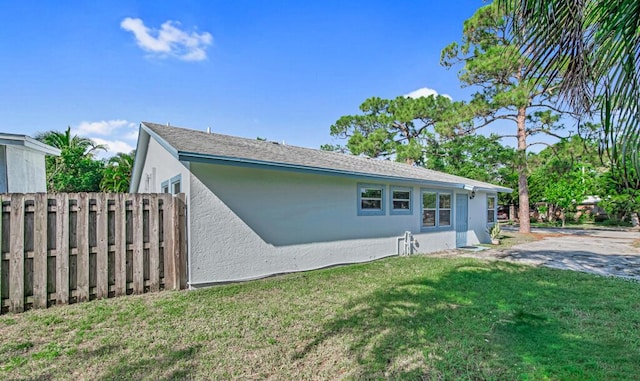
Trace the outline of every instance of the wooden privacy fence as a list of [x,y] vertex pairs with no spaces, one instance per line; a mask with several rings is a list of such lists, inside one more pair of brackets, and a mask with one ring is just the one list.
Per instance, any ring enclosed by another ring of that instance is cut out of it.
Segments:
[[97,193],[51,194],[1,194],[2,205],[0,265],[0,313],[23,311],[30,308],[45,308],[53,304],[65,304],[130,294],[186,288],[186,214],[184,195],[156,194],[117,194]]

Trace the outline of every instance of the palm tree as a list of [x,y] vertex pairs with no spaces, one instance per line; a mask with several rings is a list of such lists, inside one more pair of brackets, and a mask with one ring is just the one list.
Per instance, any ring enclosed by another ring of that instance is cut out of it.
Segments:
[[70,126],[64,132],[54,131],[49,131],[42,133],[38,133],[35,137],[35,139],[44,143],[50,145],[59,149],[82,150],[83,154],[93,156],[94,152],[98,150],[107,150],[106,145],[97,144],[88,138],[81,137],[77,135],[72,136]]
[[62,154],[58,157],[46,156],[47,189],[51,192],[94,192],[99,190],[104,165],[103,161],[94,159],[95,150],[106,150],[106,146],[97,144],[90,139],[71,134],[70,126],[65,132],[51,131],[37,134],[35,139],[60,149]]
[[128,192],[130,180],[134,162],[135,150],[130,153],[119,153],[115,156],[111,157],[108,161],[105,168],[100,186],[101,190],[105,192]]
[[629,159],[635,166],[637,175],[640,162],[638,155],[640,147],[640,93],[640,1],[636,0],[497,0],[515,15],[514,30],[523,36],[523,49],[533,56],[531,72],[544,71],[551,80],[561,79],[560,90],[568,104],[578,113],[584,115],[599,111],[603,127],[603,141],[610,157],[620,158],[624,166]]

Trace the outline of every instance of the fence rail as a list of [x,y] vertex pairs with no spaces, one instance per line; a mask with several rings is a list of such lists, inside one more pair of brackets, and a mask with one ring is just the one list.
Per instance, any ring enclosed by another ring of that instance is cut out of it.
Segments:
[[96,299],[163,290],[186,288],[186,211],[183,195],[173,196],[169,194],[114,194],[100,193],[50,194],[1,194],[0,245],[0,313],[21,312],[26,309],[80,302]]

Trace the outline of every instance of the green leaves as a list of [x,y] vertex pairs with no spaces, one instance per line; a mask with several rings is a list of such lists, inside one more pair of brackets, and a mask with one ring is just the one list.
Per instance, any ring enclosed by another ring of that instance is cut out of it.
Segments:
[[100,185],[100,190],[104,192],[117,192],[124,193],[129,191],[129,186],[134,162],[135,150],[130,153],[119,153],[115,156],[110,158],[107,162]]
[[[360,109],[364,114],[357,115],[343,116],[330,127],[330,134],[335,137],[348,139],[347,148],[353,154],[358,155],[362,154],[371,157],[393,158],[399,161],[422,163],[423,159],[423,147],[435,133],[449,134],[460,119],[455,112],[461,105],[443,96],[434,96],[415,98],[401,96],[391,100],[373,97],[366,100],[361,104]],[[336,148],[327,146],[326,148]]]

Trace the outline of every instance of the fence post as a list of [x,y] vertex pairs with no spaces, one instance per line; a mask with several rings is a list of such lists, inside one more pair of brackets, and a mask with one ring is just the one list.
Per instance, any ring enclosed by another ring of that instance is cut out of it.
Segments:
[[47,259],[48,255],[47,244],[47,216],[48,202],[46,193],[36,193],[34,201],[34,225],[33,240],[34,244],[33,273],[33,308],[46,308],[48,299],[47,281],[48,269]]
[[24,195],[20,194],[13,194],[11,198],[11,209],[10,224],[11,228],[10,237],[10,283],[9,287],[10,309],[11,312],[22,312],[24,309],[24,214]]

